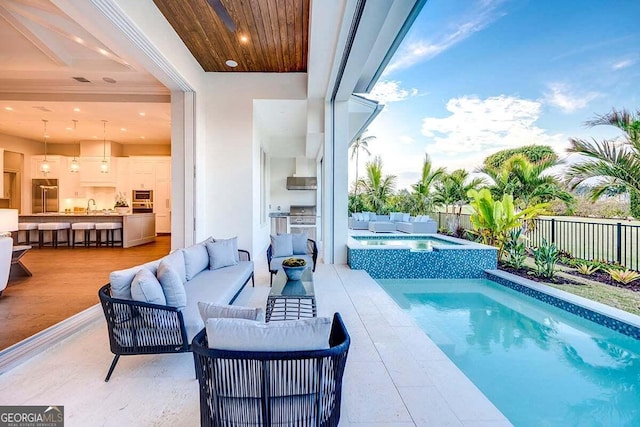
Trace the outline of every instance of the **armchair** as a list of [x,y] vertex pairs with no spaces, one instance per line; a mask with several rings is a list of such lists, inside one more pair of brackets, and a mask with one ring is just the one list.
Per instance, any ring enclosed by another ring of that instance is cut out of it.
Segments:
[[280,257],[273,257],[273,248],[271,243],[267,249],[267,255],[268,267],[270,274],[270,286],[272,283],[274,274],[277,274],[278,270],[282,268],[282,261],[287,258],[293,257],[302,258],[306,260],[308,265],[311,261],[313,266],[311,270],[315,272],[318,253],[317,245],[315,241],[311,239],[307,239],[307,253],[304,255],[295,255]]
[[10,271],[12,255],[13,245],[13,239],[10,237],[0,237],[0,296],[1,296],[8,283],[8,280]]
[[320,350],[283,352],[218,350],[208,348],[206,329],[197,334],[192,343],[196,375],[199,381],[201,426],[301,426],[319,426],[330,427],[338,425],[340,417],[342,382],[350,341],[349,335],[340,316],[337,312],[333,319],[329,341],[329,348]]

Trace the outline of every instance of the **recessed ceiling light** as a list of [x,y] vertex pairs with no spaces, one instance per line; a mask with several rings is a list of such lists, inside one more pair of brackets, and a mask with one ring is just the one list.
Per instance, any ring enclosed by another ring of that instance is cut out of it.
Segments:
[[77,107],[72,110],[75,112],[80,112],[81,111],[80,108]]
[[247,43],[249,39],[248,38],[246,35],[242,35],[241,37],[240,35],[240,41],[243,43]]
[[107,54],[108,56],[108,52],[104,49],[100,48],[99,47],[98,52],[101,54],[106,56]]
[[5,110],[10,111],[14,111],[12,107],[7,106],[6,108],[5,106]]
[[238,63],[236,61],[232,60],[228,60],[224,63],[228,66],[234,68],[238,66]]
[[127,130],[126,128],[121,128],[120,130],[123,132]]
[[140,116],[144,116],[147,114],[144,112],[140,112],[139,114]]
[[145,139],[145,136],[140,136],[140,139]]
[[70,127],[64,128],[68,131],[70,131],[74,130]]
[[108,77],[103,77],[103,81],[105,81],[105,82],[113,84],[116,83],[116,80],[112,78]]

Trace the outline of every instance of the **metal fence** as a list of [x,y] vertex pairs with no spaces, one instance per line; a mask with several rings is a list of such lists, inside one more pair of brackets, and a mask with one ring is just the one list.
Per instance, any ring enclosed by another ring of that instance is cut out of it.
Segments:
[[[542,244],[542,239],[555,244],[558,249],[566,252],[577,258],[592,260],[601,260],[613,263],[617,263],[629,269],[640,270],[640,260],[638,250],[640,246],[640,226],[621,222],[613,223],[566,220],[553,218],[536,218],[534,226],[527,231],[528,244],[532,246],[538,246]],[[448,228],[455,215],[451,214],[439,213],[437,216],[438,228]],[[460,226],[466,229],[472,229],[469,214],[461,214],[460,219]]]

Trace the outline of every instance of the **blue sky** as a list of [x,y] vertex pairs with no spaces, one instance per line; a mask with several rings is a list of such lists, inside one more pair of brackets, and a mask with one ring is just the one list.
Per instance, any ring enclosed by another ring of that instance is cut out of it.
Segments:
[[[640,29],[637,24],[640,8],[639,0],[429,0],[373,91],[367,96],[385,103],[385,109],[371,125],[367,134],[377,136],[369,145],[372,156],[360,155],[360,175],[366,161],[377,155],[382,156],[384,173],[398,175],[398,188],[407,188],[418,179],[425,151],[430,155],[434,164],[452,170],[462,167],[473,172],[487,156],[502,149],[531,144],[551,145],[562,158],[567,158],[568,137],[597,138],[617,136],[613,129],[584,127],[584,122],[614,108],[640,109]],[[354,178],[355,162],[350,162],[350,181]]]

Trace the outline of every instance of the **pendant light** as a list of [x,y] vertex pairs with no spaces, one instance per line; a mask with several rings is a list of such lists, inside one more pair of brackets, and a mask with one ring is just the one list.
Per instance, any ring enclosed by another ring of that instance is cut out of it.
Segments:
[[106,157],[106,125],[107,121],[102,119],[103,123],[103,159],[101,163],[101,173],[108,173],[109,171],[109,166]]
[[[76,144],[74,144],[74,155],[72,160],[70,164],[70,172],[73,173],[78,173],[79,171],[79,163],[76,158],[76,154],[75,146]],[[76,131],[77,125],[77,120],[73,120],[74,125],[73,129],[74,133],[74,142],[77,143]],[[78,145],[79,148],[79,143]]]
[[49,174],[50,170],[50,166],[47,159],[47,124],[48,120],[43,119],[44,129],[43,137],[44,147],[44,161],[41,163],[40,168],[40,172],[46,176]]

